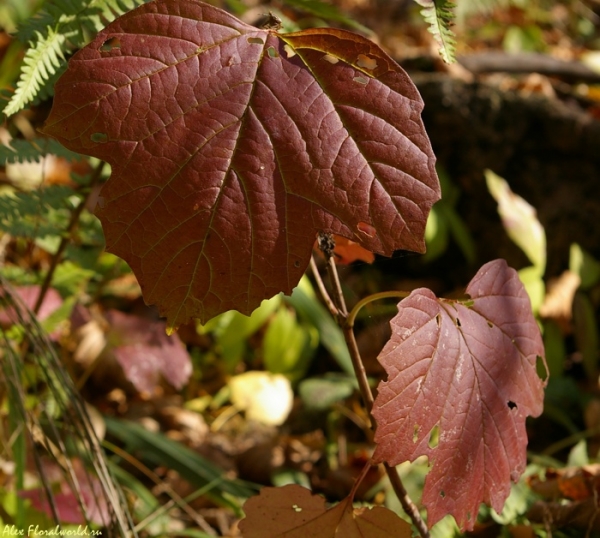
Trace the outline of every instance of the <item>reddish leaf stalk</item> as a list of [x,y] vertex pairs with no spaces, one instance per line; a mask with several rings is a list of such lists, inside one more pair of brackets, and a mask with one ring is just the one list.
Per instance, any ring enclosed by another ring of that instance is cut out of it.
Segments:
[[73,211],[67,228],[62,238],[57,251],[52,257],[50,266],[41,287],[39,295],[33,309],[33,314],[38,314],[45,297],[50,287],[54,273],[58,265],[62,258],[63,253],[70,241],[73,233],[77,226],[82,212],[85,207],[94,187],[99,182],[105,162],[101,160],[92,173],[90,181],[87,187],[87,193],[80,203]]
[[[338,311],[337,320],[343,331],[359,386],[361,394],[371,418],[371,424],[374,429],[375,423],[371,413],[374,399],[355,338],[353,330],[354,320],[359,310],[365,305],[377,299],[392,297],[406,297],[406,292],[385,292],[368,297],[359,302],[352,310],[350,314],[348,314],[343,293],[334,259],[330,250],[322,248],[327,261],[327,269],[334,292],[334,299]],[[426,538],[430,537],[429,531],[416,506],[409,496],[395,467],[383,464],[391,484],[406,514],[408,515],[422,537]],[[323,282],[316,271],[315,275],[319,289],[324,288]]]

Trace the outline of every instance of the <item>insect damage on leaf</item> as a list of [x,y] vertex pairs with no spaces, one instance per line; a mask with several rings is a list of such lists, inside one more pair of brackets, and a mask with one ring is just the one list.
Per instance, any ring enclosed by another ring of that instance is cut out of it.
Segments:
[[112,165],[112,175],[101,191],[105,203],[96,210],[105,231],[107,248],[127,261],[138,278],[147,303],[156,303],[172,328],[195,317],[203,321],[232,308],[248,314],[263,300],[280,292],[290,293],[307,267],[317,232],[335,233],[353,240],[369,251],[390,255],[397,249],[424,251],[424,228],[431,206],[441,197],[432,150],[421,120],[422,100],[406,73],[376,45],[357,34],[335,29],[317,29],[288,34],[248,26],[226,12],[195,0],[159,0],[145,4],[114,21],[70,60],[68,69],[56,84],[54,106],[43,130],[72,150],[106,160]]
[[502,260],[496,260],[483,266],[466,289],[471,299],[464,304],[439,299],[428,289],[418,289],[398,304],[399,313],[392,321],[392,336],[378,358],[388,373],[388,379],[380,384],[372,412],[377,422],[375,460],[394,465],[425,455],[430,459],[431,470],[426,479],[423,500],[428,510],[428,521],[431,526],[446,514],[452,514],[462,528],[473,529],[480,502],[487,502],[499,513],[510,490],[511,481],[516,481],[525,469],[527,439],[524,422],[527,416],[538,416],[542,411],[545,382],[538,377],[536,367],[539,357],[545,364],[543,346],[539,329],[532,313],[529,298],[515,271]]

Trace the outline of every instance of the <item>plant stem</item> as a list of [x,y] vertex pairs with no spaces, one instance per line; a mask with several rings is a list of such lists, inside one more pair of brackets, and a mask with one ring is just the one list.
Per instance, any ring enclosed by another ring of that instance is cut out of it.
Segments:
[[[362,300],[354,307],[349,315],[347,311],[344,297],[332,250],[331,248],[321,248],[327,260],[327,269],[334,292],[333,297],[338,311],[337,320],[343,331],[359,386],[360,391],[370,416],[372,428],[375,429],[375,422],[371,413],[374,403],[374,399],[353,330],[354,320],[359,310],[365,305],[377,299],[392,297],[406,297],[406,292],[387,292],[376,294]],[[405,512],[409,516],[422,538],[429,538],[430,534],[417,508],[408,495],[396,468],[383,463],[391,484]],[[319,241],[320,247],[323,242]]]
[[355,320],[360,310],[366,305],[378,300],[389,298],[405,298],[411,293],[403,291],[389,291],[385,292],[380,292],[369,296],[360,300],[354,307],[348,316],[346,324],[353,328]]
[[424,538],[429,538],[430,534],[428,529],[420,514],[418,509],[408,494],[404,486],[396,468],[385,463],[383,464],[394,491],[399,499],[404,511],[408,515],[420,534]]
[[33,314],[38,314],[44,299],[50,287],[54,273],[62,258],[63,253],[71,239],[72,235],[78,224],[82,212],[86,205],[95,185],[99,182],[105,162],[101,161],[92,172],[89,184],[87,186],[87,193],[81,201],[79,205],[73,210],[68,226],[62,238],[56,253],[52,256],[51,263],[41,287],[39,294],[33,309]]
[[334,318],[337,318],[339,312],[329,294],[322,279],[315,261],[313,256],[311,256],[310,263],[310,267],[314,277],[316,284],[327,307],[329,311]]
[[348,314],[342,289],[334,258],[333,256],[327,256],[327,269],[334,291],[334,300],[338,309],[338,321],[341,324],[346,325]]

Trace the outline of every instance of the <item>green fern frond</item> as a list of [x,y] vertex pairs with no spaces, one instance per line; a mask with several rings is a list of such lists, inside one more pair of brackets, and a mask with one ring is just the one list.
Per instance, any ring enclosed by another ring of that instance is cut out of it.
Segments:
[[65,35],[50,30],[46,36],[39,34],[37,42],[26,53],[24,58],[20,76],[15,93],[3,112],[7,117],[23,108],[34,99],[41,89],[43,82],[56,72],[65,60],[63,49],[66,39]]
[[342,12],[338,7],[323,0],[284,0],[284,3],[290,6],[307,12],[317,17],[324,19],[338,22],[369,35],[374,33],[369,29]]
[[68,225],[72,208],[72,198],[76,193],[71,187],[59,185],[53,185],[29,192],[17,192],[0,196],[0,230],[17,237],[35,238],[49,236],[59,236],[65,230]]
[[57,31],[64,34],[75,34],[68,36],[75,47],[81,47],[89,41],[89,37],[85,41],[85,34],[89,32],[96,33],[103,29],[109,22],[140,5],[148,0],[52,0],[45,3],[43,10],[38,13],[19,28],[17,34],[18,39],[25,43],[34,40],[37,33],[44,35],[48,28],[53,28]]
[[46,5],[44,10],[34,17],[18,31],[18,38],[30,42],[30,47],[25,56],[16,90],[11,99],[2,112],[7,116],[14,114],[29,104],[53,95],[54,84],[66,67],[66,57],[77,49],[86,45],[95,35],[116,18],[142,4],[148,0],[52,0]]
[[454,34],[450,28],[454,18],[454,14],[453,10],[456,4],[449,0],[414,0],[424,8],[421,12],[424,19],[429,25],[429,30],[439,44],[440,50],[440,54],[446,63],[451,63],[455,62],[455,53],[456,43]]
[[39,161],[44,157],[49,154],[55,155],[66,159],[72,161],[80,159],[80,155],[65,148],[54,139],[43,138],[29,140],[17,139],[11,140],[10,145],[6,146],[0,144],[0,166],[4,166],[8,163],[21,163],[26,162]]

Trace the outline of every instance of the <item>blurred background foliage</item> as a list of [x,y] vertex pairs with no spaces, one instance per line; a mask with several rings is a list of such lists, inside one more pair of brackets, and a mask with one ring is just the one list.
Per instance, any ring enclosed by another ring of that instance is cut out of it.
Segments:
[[[57,520],[68,530],[83,525],[117,536],[132,528],[141,536],[235,536],[244,500],[265,484],[299,483],[325,495],[331,501],[345,497],[373,447],[368,418],[359,399],[345,340],[306,275],[291,297],[275,296],[249,316],[230,311],[204,324],[189,324],[169,339],[156,312],[142,303],[140,290],[126,263],[103,250],[103,232],[93,212],[100,186],[110,173],[107,165],[70,152],[36,133],[48,113],[53,85],[70,56],[106,24],[143,0],[3,0],[0,4],[0,106],[6,113],[0,131],[0,482],[0,525],[52,527]],[[529,293],[543,333],[551,376],[543,416],[530,422],[529,468],[514,489],[501,515],[482,506],[476,536],[558,536],[581,536],[582,529],[600,531],[594,500],[598,492],[600,429],[598,314],[600,299],[600,245],[582,246],[579,232],[557,246],[536,212],[535,201],[519,194],[519,179],[491,169],[477,178],[484,189],[475,197],[450,161],[441,161],[438,169],[444,197],[433,209],[425,232],[429,251],[423,257],[400,252],[389,260],[371,258],[351,243],[339,251],[344,288],[351,302],[376,291],[430,287],[439,295],[459,295],[486,253],[495,248],[516,268]],[[269,10],[282,20],[284,31],[329,25],[355,30],[373,38],[409,70],[472,81],[462,57],[489,52],[511,53],[510,62],[531,51],[582,65],[596,74],[600,63],[600,4],[595,0],[458,0],[454,27],[459,64],[443,66],[418,4],[407,0],[214,0],[209,2],[257,25]],[[597,121],[600,108],[600,77],[574,80],[528,72],[512,75],[501,70],[488,76],[503,91],[535,98],[559,99]],[[375,358],[389,335],[388,321],[397,307],[384,301],[363,309],[356,335],[373,386],[384,372]],[[402,511],[380,471],[373,468],[359,489],[359,499]],[[425,461],[400,466],[408,491],[418,503],[427,467]],[[467,218],[466,204],[469,200],[499,224],[493,242],[481,240],[480,228],[488,221]],[[450,517],[434,527],[432,536],[459,535]],[[548,264],[550,247],[563,250],[562,263]],[[478,74],[474,84],[488,81]]]

